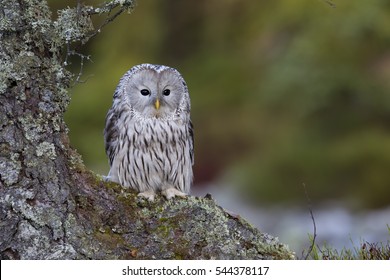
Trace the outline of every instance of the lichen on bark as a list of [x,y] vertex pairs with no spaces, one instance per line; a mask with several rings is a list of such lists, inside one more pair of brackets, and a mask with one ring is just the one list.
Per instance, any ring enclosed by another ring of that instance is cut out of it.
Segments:
[[[154,203],[140,200],[133,191],[124,189],[116,184],[104,182],[101,176],[95,175],[86,169],[79,154],[71,148],[63,115],[70,101],[67,91],[72,75],[65,67],[64,59],[70,43],[83,42],[94,36],[89,16],[110,12],[115,8],[119,9],[114,15],[118,15],[123,11],[132,9],[135,1],[125,0],[108,1],[99,8],[81,6],[61,11],[57,20],[53,22],[46,0],[1,0],[0,13],[0,230],[0,259],[7,259],[224,259],[289,259],[295,256],[274,238],[257,230],[241,219],[228,214],[211,199],[190,197],[168,201],[159,196]],[[106,23],[115,18],[108,16]]]

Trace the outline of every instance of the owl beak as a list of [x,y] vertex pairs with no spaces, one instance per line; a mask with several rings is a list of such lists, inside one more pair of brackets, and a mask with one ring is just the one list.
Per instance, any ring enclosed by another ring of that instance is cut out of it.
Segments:
[[160,103],[159,99],[156,99],[155,104],[154,104],[156,109],[158,110],[160,107]]

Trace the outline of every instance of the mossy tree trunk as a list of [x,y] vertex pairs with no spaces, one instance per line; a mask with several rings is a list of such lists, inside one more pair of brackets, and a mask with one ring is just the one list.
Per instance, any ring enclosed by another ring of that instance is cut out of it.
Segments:
[[[0,0],[0,201],[0,259],[129,259],[146,258],[169,259],[182,258],[186,259],[215,258],[219,259],[248,258],[256,259],[281,258],[294,258],[287,248],[272,237],[253,228],[240,218],[230,216],[209,198],[191,198],[169,201],[159,198],[153,203],[137,199],[136,194],[115,184],[103,182],[100,177],[86,170],[78,154],[70,147],[67,129],[63,116],[70,100],[67,91],[72,76],[65,68],[64,60],[72,43],[79,42],[84,43],[96,34],[92,27],[90,15],[106,13],[116,8],[115,16],[132,7],[134,1],[116,0],[104,3],[100,9],[82,6],[61,11],[57,20],[53,22],[46,0]],[[104,24],[112,20],[111,15]]]

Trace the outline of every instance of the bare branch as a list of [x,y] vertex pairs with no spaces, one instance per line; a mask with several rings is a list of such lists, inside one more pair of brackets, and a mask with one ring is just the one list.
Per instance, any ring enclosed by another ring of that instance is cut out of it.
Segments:
[[107,25],[107,24],[111,22],[118,16],[128,8],[122,7],[113,15],[111,16],[108,15],[105,21],[100,25],[98,29],[97,29],[91,34],[84,39],[82,41],[82,45],[83,45],[89,41],[90,39],[94,38],[97,34],[101,32],[101,29]]
[[[59,11],[59,17],[55,24],[56,28],[66,47],[66,52],[64,62],[64,66],[68,65],[70,56],[78,56],[81,60],[80,70],[74,84],[83,82],[81,79],[85,60],[91,61],[90,57],[82,54],[74,50],[84,45],[91,39],[101,32],[102,28],[112,21],[125,11],[130,12],[135,6],[135,0],[114,0],[103,3],[100,7],[86,6],[82,4],[81,0],[77,0],[77,6],[74,8],[69,8]],[[94,15],[102,15],[107,14],[106,19],[102,22],[98,28],[94,28],[92,22],[91,17]],[[78,47],[73,46],[76,44]]]
[[303,186],[306,198],[307,199],[309,212],[312,220],[313,226],[313,236],[312,243],[304,259],[307,260],[310,254],[313,250],[314,248],[317,235],[316,223],[315,221],[314,214],[313,214],[311,201],[307,191],[306,184],[304,183],[303,182]]
[[85,55],[78,53],[74,51],[71,51],[71,55],[75,55],[80,57],[80,69],[78,75],[75,80],[73,84],[74,86],[77,83],[84,83],[92,76],[88,76],[85,80],[81,80],[81,77],[83,74],[84,60],[89,60],[87,61],[94,62],[91,59],[90,55]]
[[120,6],[126,10],[130,11],[129,12],[133,9],[135,5],[135,1],[133,0],[114,0],[105,3],[99,8],[91,7],[93,6],[86,7],[86,12],[90,15],[94,15],[98,14],[109,13],[117,7]]

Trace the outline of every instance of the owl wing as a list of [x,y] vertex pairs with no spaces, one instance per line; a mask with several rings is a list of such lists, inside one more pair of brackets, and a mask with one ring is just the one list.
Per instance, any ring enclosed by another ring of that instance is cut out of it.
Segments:
[[189,139],[190,152],[190,156],[192,163],[193,166],[194,164],[194,138],[193,125],[191,119],[188,124]]
[[106,117],[104,133],[105,147],[106,155],[108,156],[110,165],[111,166],[115,157],[117,153],[117,146],[119,134],[118,123],[118,114],[111,108],[108,112]]

